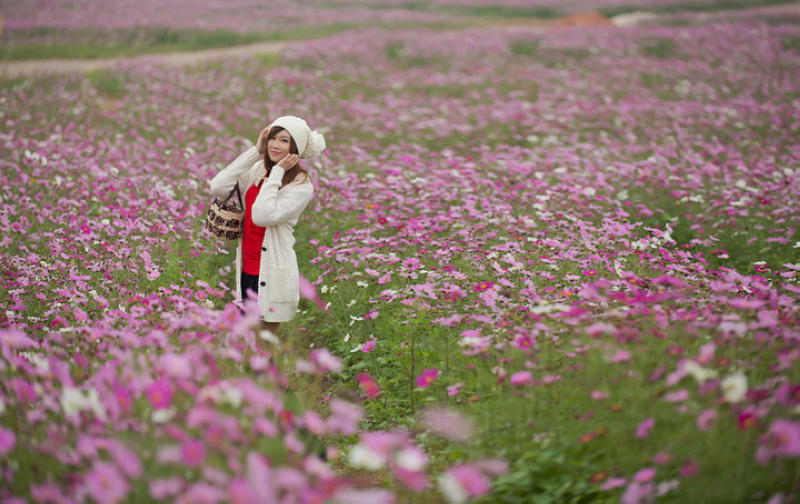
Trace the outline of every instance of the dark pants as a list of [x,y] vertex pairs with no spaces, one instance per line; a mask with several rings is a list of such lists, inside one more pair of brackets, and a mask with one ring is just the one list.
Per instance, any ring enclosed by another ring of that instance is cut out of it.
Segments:
[[254,293],[258,293],[258,284],[259,276],[246,273],[242,271],[240,280],[241,286],[241,294],[242,300],[248,299],[247,289],[251,289]]

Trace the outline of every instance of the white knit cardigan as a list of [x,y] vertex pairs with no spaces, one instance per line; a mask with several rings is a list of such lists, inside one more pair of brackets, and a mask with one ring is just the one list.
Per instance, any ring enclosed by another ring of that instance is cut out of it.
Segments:
[[[252,206],[252,220],[255,225],[266,228],[263,241],[259,272],[258,302],[264,322],[285,322],[294,318],[299,302],[299,271],[293,246],[295,242],[293,231],[300,215],[313,197],[313,186],[310,180],[300,181],[296,179],[281,188],[281,182],[285,170],[276,164],[264,182]],[[266,168],[255,146],[240,155],[210,181],[210,191],[216,197],[225,198],[238,181],[243,200],[248,189],[266,175]],[[236,266],[236,299],[241,300],[242,245],[240,239],[237,247]]]

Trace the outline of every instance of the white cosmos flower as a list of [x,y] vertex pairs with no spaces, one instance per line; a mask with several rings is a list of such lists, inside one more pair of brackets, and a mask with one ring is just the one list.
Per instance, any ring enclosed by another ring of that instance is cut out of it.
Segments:
[[399,451],[396,455],[396,461],[399,466],[409,471],[417,472],[423,470],[427,463],[427,458],[424,453],[419,448],[413,447],[408,447]]
[[703,383],[709,379],[717,377],[717,371],[712,369],[705,368],[699,365],[693,361],[689,361],[684,365],[684,370],[689,374],[693,376],[699,383]]
[[376,470],[382,468],[385,464],[383,457],[369,449],[368,447],[360,443],[352,447],[348,454],[348,461],[353,468],[364,468],[368,470]]
[[467,501],[469,495],[468,494],[455,477],[448,473],[442,473],[437,480],[438,486],[441,492],[449,503],[454,504],[459,504]]
[[64,411],[66,416],[71,416],[76,414],[84,409],[86,405],[86,399],[79,389],[71,387],[67,387],[62,390],[62,392],[60,400],[62,408]]
[[734,403],[739,402],[743,400],[747,391],[747,379],[744,373],[740,371],[738,371],[724,378],[720,384],[727,402]]
[[87,391],[86,397],[86,401],[85,406],[93,411],[98,419],[105,421],[106,419],[106,414],[105,409],[100,402],[98,393],[96,389],[92,388]]
[[564,304],[555,303],[553,304],[540,304],[532,308],[531,311],[536,314],[549,313],[557,311],[564,311],[569,310],[570,307]]
[[278,346],[280,342],[274,333],[268,330],[261,330],[259,334],[260,339],[271,343]]
[[160,409],[154,410],[151,416],[153,422],[158,423],[164,423],[170,420],[174,417],[175,413],[175,408],[169,408],[167,409]]
[[239,408],[242,398],[242,394],[240,390],[234,386],[228,385],[223,390],[221,399],[229,404],[235,408]]

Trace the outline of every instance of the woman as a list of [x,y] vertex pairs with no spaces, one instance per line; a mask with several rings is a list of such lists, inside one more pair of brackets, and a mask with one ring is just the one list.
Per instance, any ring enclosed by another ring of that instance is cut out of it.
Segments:
[[279,323],[294,319],[299,301],[299,271],[293,246],[295,242],[293,231],[300,215],[312,198],[314,190],[308,172],[300,166],[297,160],[319,156],[326,147],[324,138],[319,132],[312,131],[304,119],[292,116],[282,116],[272,122],[260,134],[256,145],[240,155],[210,181],[211,193],[224,199],[238,183],[245,202],[245,220],[242,238],[237,248],[236,267],[236,297],[241,300],[256,295],[262,318],[262,327],[276,335]]

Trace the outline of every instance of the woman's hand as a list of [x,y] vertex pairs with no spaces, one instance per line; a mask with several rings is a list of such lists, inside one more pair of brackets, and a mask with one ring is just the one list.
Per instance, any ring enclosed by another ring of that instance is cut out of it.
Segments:
[[267,143],[267,137],[269,130],[269,124],[260,132],[257,142],[257,149],[260,154],[264,154],[266,149]]
[[299,155],[291,153],[289,153],[278,162],[278,166],[279,166],[285,170],[283,171],[287,171],[296,165],[299,160]]

